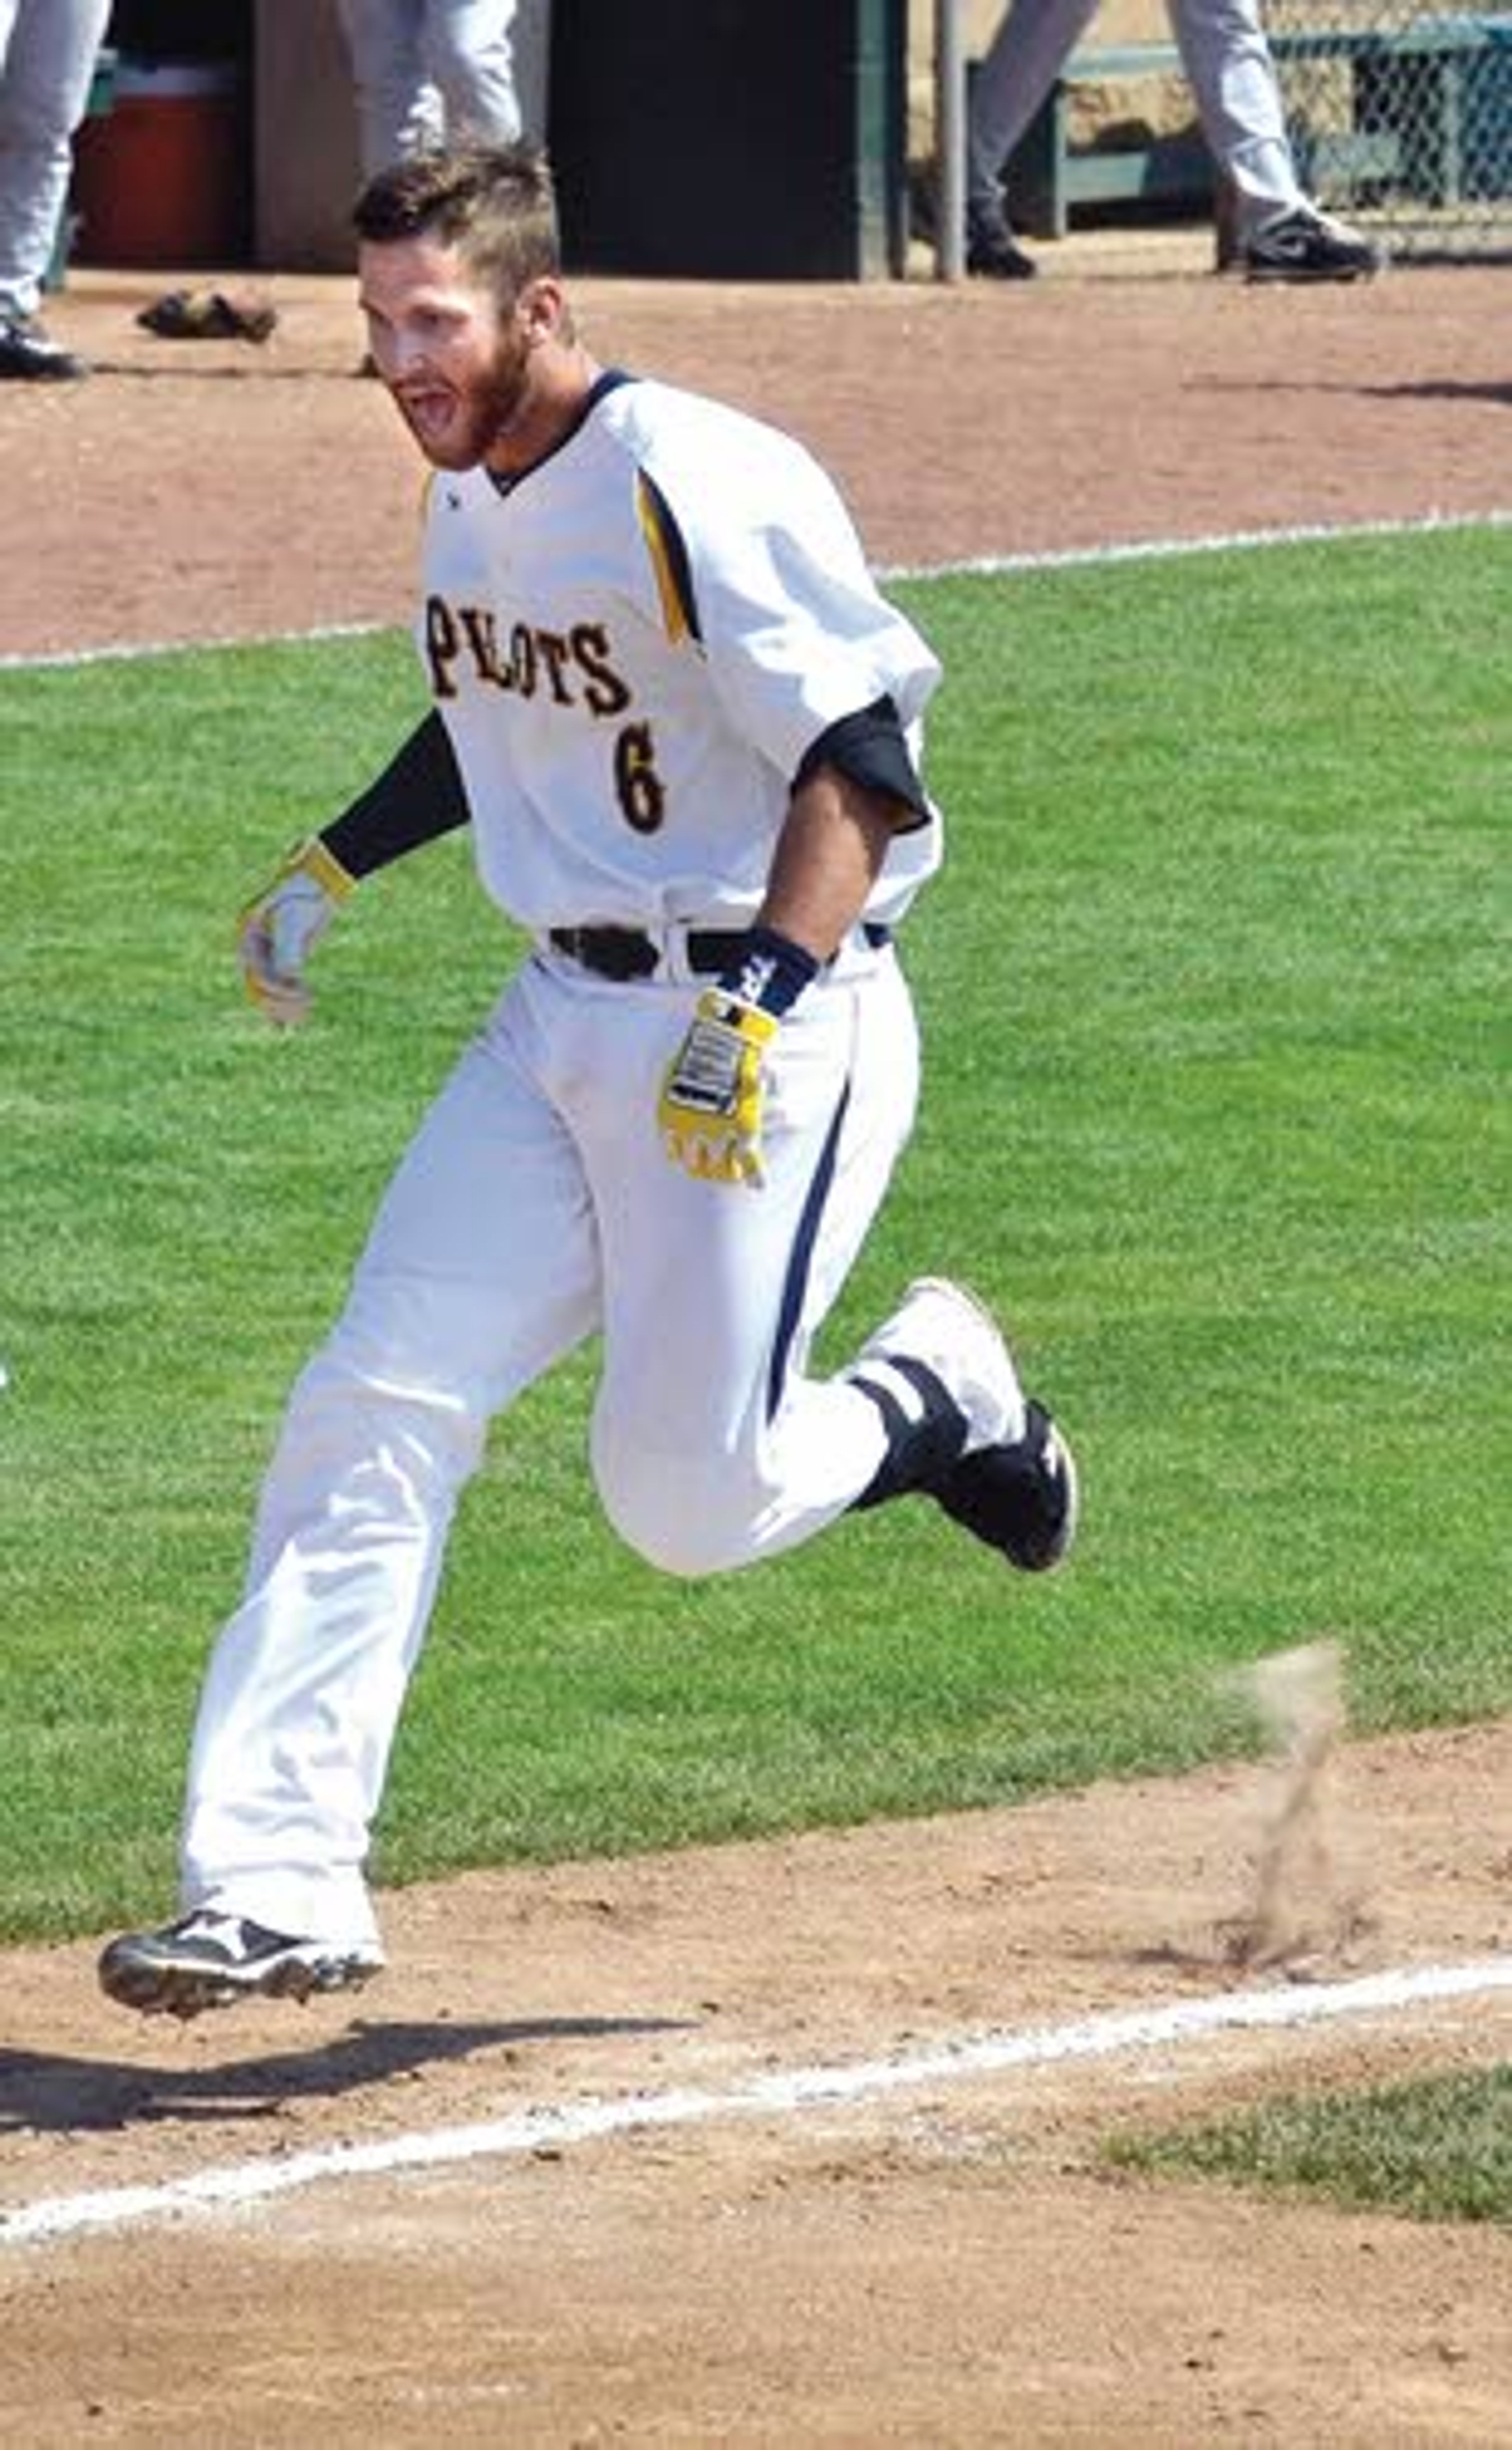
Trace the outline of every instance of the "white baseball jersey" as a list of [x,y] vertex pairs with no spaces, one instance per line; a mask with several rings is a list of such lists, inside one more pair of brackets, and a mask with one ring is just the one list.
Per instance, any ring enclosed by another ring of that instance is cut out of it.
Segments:
[[[465,782],[480,874],[489,894],[524,925],[746,924],[759,905],[795,773],[805,752],[830,725],[890,694],[918,756],[920,715],[940,676],[937,661],[907,620],[879,595],[846,512],[828,477],[798,443],[737,411],[658,382],[610,377],[601,383],[584,421],[551,457],[508,487],[483,470],[435,476],[428,495],[419,650]],[[940,858],[939,818],[896,837],[865,915],[892,921]]]

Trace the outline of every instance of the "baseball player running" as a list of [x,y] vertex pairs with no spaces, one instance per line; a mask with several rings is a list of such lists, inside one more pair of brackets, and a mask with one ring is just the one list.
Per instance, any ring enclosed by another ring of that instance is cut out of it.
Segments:
[[940,856],[940,823],[919,778],[920,719],[940,670],[916,632],[878,593],[835,488],[793,440],[704,398],[598,367],[577,336],[561,279],[550,172],[538,153],[520,146],[427,154],[377,175],[357,204],[361,298],[375,363],[431,468],[417,643],[434,707],[374,786],[286,862],[245,915],[240,946],[250,995],[276,1023],[302,1018],[309,951],[359,881],[445,830],[470,824],[483,887],[532,934],[533,947],[425,1118],[383,1200],[335,1331],[296,1384],[261,1499],[243,1599],[217,1643],[202,1696],[186,1787],[181,1919],[106,1948],[103,1988],[128,2007],[186,2016],[256,1994],[300,1996],[360,1983],[384,1961],[363,1870],[397,1721],[426,1626],[453,1513],[494,1414],[587,1336],[603,1336],[591,1459],[602,1503],[623,1539],[667,1572],[698,1577],[777,1555],[854,1509],[918,1492],[1020,1570],[1057,1565],[1074,1538],[1077,1485],[1067,1443],[1020,1384],[994,1321],[961,1290],[925,1276],[836,1377],[806,1375],[807,1349],[860,1250],[913,1119],[918,1045],[893,933]]

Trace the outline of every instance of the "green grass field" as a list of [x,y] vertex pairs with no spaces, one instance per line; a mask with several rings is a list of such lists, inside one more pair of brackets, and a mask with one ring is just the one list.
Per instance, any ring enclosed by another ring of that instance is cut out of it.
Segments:
[[[1341,1643],[1358,1728],[1423,1726],[1512,1708],[1506,1368],[1509,1128],[1502,1053],[1508,898],[1503,816],[1512,729],[1499,658],[1512,542],[1491,530],[899,586],[945,661],[929,774],[950,821],[951,862],[909,924],[906,953],[926,1029],[926,1103],[913,1149],[828,1339],[836,1360],[921,1268],[963,1275],[999,1307],[1083,1461],[1086,1532],[1073,1569],[1043,1586],[1015,1580],[928,1508],[889,1507],[750,1576],[672,1585],[620,1549],[596,1516],[583,1455],[591,1355],[561,1373],[500,1424],[461,1519],[435,1627],[402,1730],[378,1846],[380,1878],[1011,1800],[1054,1784],[1180,1767],[1257,1741],[1227,1669],[1324,1633]],[[6,1637],[0,1739],[0,1937],[81,1934],[167,1909],[188,1722],[209,1639],[236,1594],[252,1500],[288,1380],[333,1312],[385,1174],[514,956],[454,840],[368,885],[317,958],[318,1015],[297,1037],[271,1035],[242,1001],[231,955],[233,915],[282,849],[364,782],[421,708],[408,645],[387,636],[0,672],[8,775],[8,942],[0,972],[4,1153],[0,1546]]]
[[1108,2148],[1110,2165],[1163,2176],[1202,2178],[1327,2200],[1358,2210],[1381,2210],[1421,2220],[1485,2223],[1512,2230],[1512,2064],[1377,2088],[1270,2101],[1245,2115],[1148,2138],[1121,2138]]

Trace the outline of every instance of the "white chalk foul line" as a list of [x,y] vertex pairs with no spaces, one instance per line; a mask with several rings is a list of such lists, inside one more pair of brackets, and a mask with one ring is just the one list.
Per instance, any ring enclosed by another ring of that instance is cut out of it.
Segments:
[[986,555],[916,565],[896,565],[878,573],[884,580],[1020,574],[1256,551],[1278,547],[1351,542],[1500,529],[1512,523],[1512,510],[1495,508],[1468,514],[1437,512],[1373,520],[1307,523],[1181,536],[1112,542],[1022,554]]
[[1011,2070],[1158,2049],[1229,2032],[1291,2028],[1512,1990],[1512,1956],[1463,1964],[1397,1970],[1338,1983],[1251,1991],[1139,2010],[1106,2012],[1066,2025],[989,2033],[880,2061],[782,2069],[723,2090],[677,2090],[526,2110],[502,2120],[206,2168],[178,2180],[39,2200],[0,2216],[0,2246],[31,2245],[193,2212],[240,2207],[327,2180],[367,2177],[552,2150],[613,2135],[751,2116],[774,2116]]
[[[877,567],[880,582],[1018,574],[1252,551],[1273,547],[1330,543],[1498,529],[1512,525],[1512,509],[1496,508],[1466,514],[1438,512],[1374,520],[1312,523],[1178,537],[1111,541],[1076,548]],[[114,643],[88,649],[0,653],[0,672],[79,669],[96,665],[232,650],[405,634],[404,622],[329,623],[297,631],[232,636]]]

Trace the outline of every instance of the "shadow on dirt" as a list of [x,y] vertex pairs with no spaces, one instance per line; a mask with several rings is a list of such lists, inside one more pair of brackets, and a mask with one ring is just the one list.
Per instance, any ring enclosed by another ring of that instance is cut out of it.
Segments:
[[271,366],[262,362],[147,364],[137,360],[95,356],[89,360],[91,378],[156,383],[166,379],[171,382],[217,382],[276,384],[322,382],[354,383],[360,381],[363,392],[382,397],[378,385],[363,378],[361,366],[355,359],[343,365],[290,364]]
[[619,2036],[656,2035],[689,2030],[687,2019],[584,2016],[478,2024],[359,2022],[333,2039],[307,2049],[211,2068],[152,2068],[0,2048],[0,2135],[24,2131],[61,2133],[110,2129],[167,2121],[218,2123],[273,2117],[291,2099],[335,2098],[446,2062],[495,2051],[507,2060],[534,2044]]
[[1439,400],[1512,406],[1512,382],[1459,379],[1438,377],[1389,382],[1364,380],[1210,378],[1193,384],[1193,390],[1249,395],[1270,393],[1309,396],[1328,395],[1387,400]]

